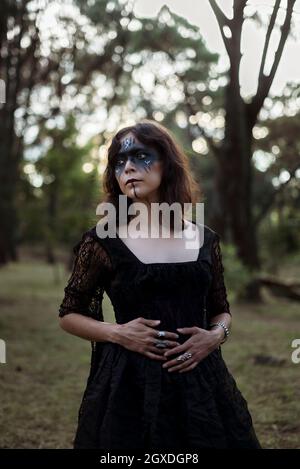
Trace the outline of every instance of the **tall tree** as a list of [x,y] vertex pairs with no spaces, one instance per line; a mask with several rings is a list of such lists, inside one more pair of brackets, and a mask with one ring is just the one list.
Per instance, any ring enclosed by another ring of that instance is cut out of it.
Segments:
[[[267,29],[259,71],[257,90],[255,95],[250,102],[246,102],[241,95],[239,75],[242,55],[241,48],[241,38],[245,15],[244,11],[248,0],[233,0],[233,18],[228,18],[215,0],[208,0],[217,20],[221,34],[230,62],[230,67],[228,72],[229,80],[226,88],[225,105],[225,135],[220,150],[216,153],[217,161],[216,184],[219,200],[218,205],[219,209],[214,218],[214,225],[218,231],[225,234],[229,231],[237,248],[238,255],[252,272],[260,268],[260,261],[258,251],[256,226],[253,217],[253,177],[252,150],[253,136],[252,131],[257,121],[259,113],[270,90],[290,31],[294,4],[296,0],[287,0],[284,21],[280,29],[280,39],[269,74],[265,72],[266,59],[270,45],[270,39],[273,31],[276,27],[276,20],[281,2],[280,0],[276,0]],[[254,280],[249,287],[248,294],[251,299],[259,299],[259,292],[258,283]]]
[[[59,66],[59,60],[48,59],[43,61],[41,55],[41,47],[39,23],[40,15],[48,3],[48,0],[40,0],[36,2],[29,2],[25,0],[2,0],[0,8],[0,78],[5,83],[6,95],[4,104],[0,105],[0,218],[1,222],[0,233],[0,265],[5,263],[9,260],[17,258],[16,243],[17,231],[16,226],[18,222],[17,216],[16,195],[19,176],[20,164],[23,155],[24,129],[30,117],[30,102],[33,90],[36,84],[44,81],[51,71],[55,71]],[[19,111],[19,120],[16,116]],[[22,115],[23,126],[20,117]]]

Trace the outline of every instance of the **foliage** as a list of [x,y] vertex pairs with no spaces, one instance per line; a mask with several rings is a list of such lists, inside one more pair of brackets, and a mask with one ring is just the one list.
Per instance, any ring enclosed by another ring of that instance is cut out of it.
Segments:
[[50,142],[45,154],[34,164],[36,174],[32,177],[41,176],[43,181],[40,187],[27,192],[27,196],[23,197],[22,212],[28,215],[23,218],[22,231],[24,240],[33,239],[37,241],[46,240],[55,245],[59,242],[71,243],[94,221],[95,212],[100,196],[100,183],[96,166],[88,175],[82,169],[84,163],[91,162],[91,152],[94,147],[94,143],[90,141],[83,148],[76,143],[77,131],[74,118],[71,114],[66,121],[66,127],[62,129],[48,129],[42,126],[34,145],[39,146],[46,140]]
[[243,264],[241,260],[237,255],[236,251],[236,247],[231,243],[225,244],[221,243],[222,259],[223,264],[224,268],[224,272],[225,284],[228,291],[228,300],[230,304],[235,301],[240,300],[244,297],[245,292],[247,286],[252,279],[255,274],[250,272]]

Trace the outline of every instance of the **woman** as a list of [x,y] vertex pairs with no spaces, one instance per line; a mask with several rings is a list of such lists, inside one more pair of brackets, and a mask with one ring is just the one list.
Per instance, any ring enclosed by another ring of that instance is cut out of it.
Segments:
[[[123,237],[119,234],[124,227],[134,228],[135,218],[131,213],[116,231],[116,236],[98,237],[98,225],[84,233],[81,240],[75,247],[76,258],[72,274],[65,289],[65,296],[59,309],[60,325],[65,331],[91,341],[92,349],[91,369],[79,412],[74,448],[122,449],[205,448],[260,448],[246,402],[222,358],[220,345],[225,342],[229,333],[231,317],[223,275],[223,268],[218,234],[207,226],[180,218],[183,237],[175,237],[175,214],[171,220],[170,238]],[[104,177],[105,199],[116,207],[117,227],[121,218],[118,203],[119,196],[126,196],[129,204],[142,202],[142,233],[149,236],[149,227],[159,228],[161,220],[156,221],[151,209],[154,203],[163,202],[194,203],[197,191],[195,182],[190,174],[187,159],[170,133],[162,126],[150,120],[145,120],[140,123],[120,130],[113,138],[108,151],[108,162]],[[101,304],[104,291],[108,294],[114,308],[116,324],[104,322]],[[193,230],[199,240],[201,226],[204,231],[204,242],[197,245],[197,249],[186,249],[186,230]]]

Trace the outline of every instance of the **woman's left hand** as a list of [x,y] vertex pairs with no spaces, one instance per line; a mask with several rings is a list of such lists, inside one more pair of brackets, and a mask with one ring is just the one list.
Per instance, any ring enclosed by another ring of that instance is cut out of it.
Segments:
[[184,372],[191,370],[196,367],[196,365],[220,345],[224,337],[223,329],[218,327],[218,328],[210,330],[203,329],[195,326],[195,327],[178,328],[177,331],[182,334],[188,334],[192,336],[182,344],[171,349],[165,352],[164,356],[168,357],[174,354],[189,352],[192,354],[192,357],[184,361],[179,361],[176,359],[171,359],[163,364],[163,368],[167,368],[169,372],[175,371]]

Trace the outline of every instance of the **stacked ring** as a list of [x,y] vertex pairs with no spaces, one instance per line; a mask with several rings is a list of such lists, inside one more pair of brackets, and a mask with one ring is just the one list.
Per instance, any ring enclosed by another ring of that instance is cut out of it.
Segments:
[[193,356],[192,355],[190,352],[185,352],[184,354],[179,356],[179,357],[176,358],[177,361],[185,361]]
[[168,346],[168,342],[163,340],[158,340],[155,342],[155,346],[158,348],[166,348]]

